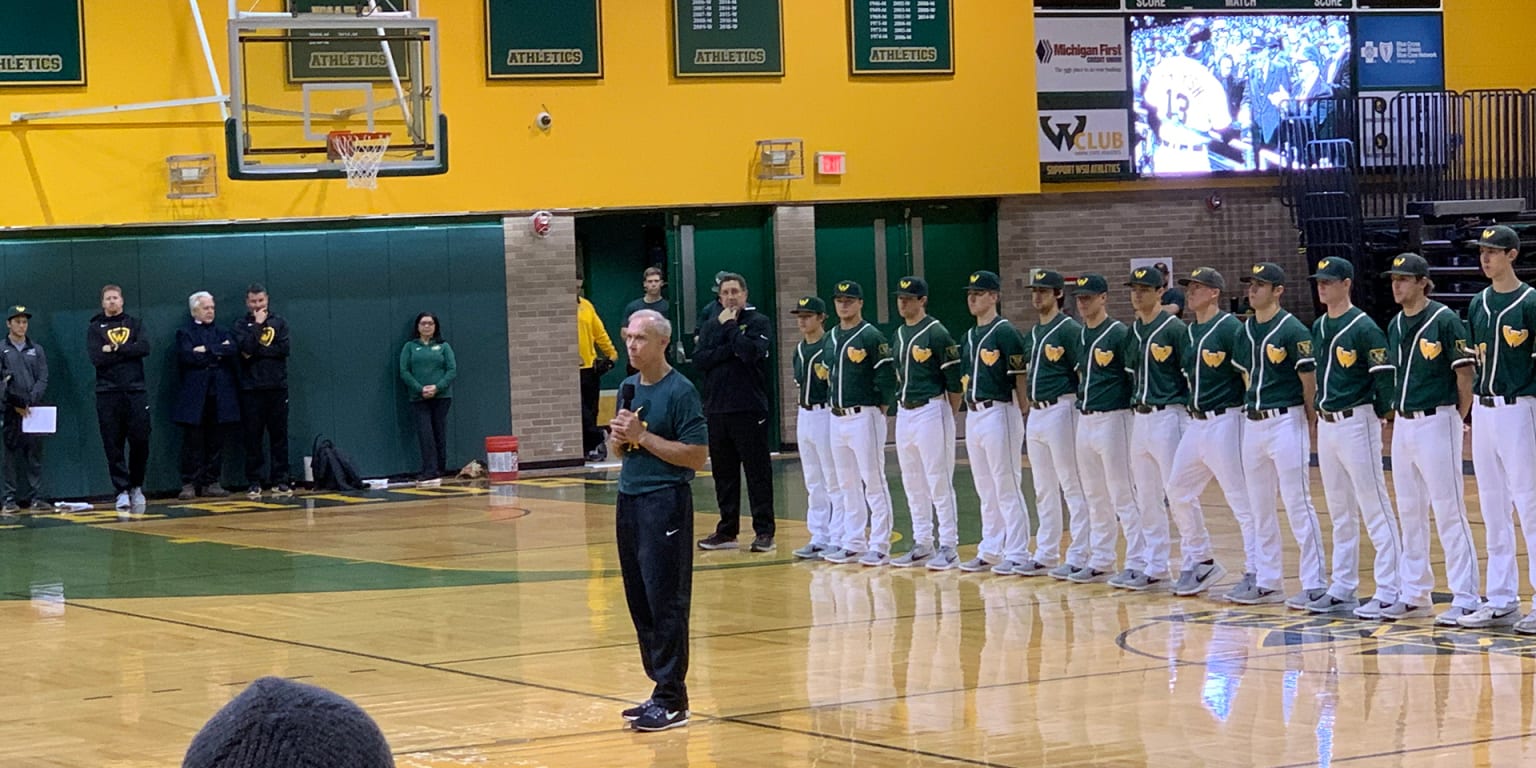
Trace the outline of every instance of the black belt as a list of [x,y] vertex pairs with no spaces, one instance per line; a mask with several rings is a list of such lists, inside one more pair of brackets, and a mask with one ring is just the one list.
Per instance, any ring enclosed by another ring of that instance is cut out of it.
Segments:
[[988,399],[979,401],[965,403],[965,408],[969,411],[977,411],[991,408],[1004,402],[1005,401]]
[[1269,409],[1250,409],[1246,411],[1246,415],[1249,420],[1256,421],[1261,421],[1280,416],[1285,415],[1289,412],[1289,406]]
[[900,408],[908,410],[914,410],[925,406],[932,402],[933,398],[921,401],[901,401],[899,404]]
[[1081,415],[1091,415],[1117,412],[1119,411],[1126,410],[1126,408],[1116,408],[1114,409],[1106,409],[1090,410],[1084,409],[1079,411]]
[[1335,423],[1340,422],[1353,416],[1355,412],[1355,408],[1348,408],[1341,411],[1333,412],[1319,410],[1318,415],[1324,421],[1330,423]]
[[1033,409],[1041,410],[1053,406],[1059,402],[1060,398],[1059,397],[1048,400],[1038,401],[1032,401],[1030,407]]
[[1439,406],[1415,411],[1402,411],[1398,414],[1401,418],[1408,419],[1413,419],[1431,416],[1437,413]]
[[1199,420],[1207,420],[1211,418],[1225,414],[1229,410],[1233,409],[1224,407],[1212,410],[1202,411],[1190,408],[1189,413],[1192,418]]
[[858,414],[865,409],[872,409],[876,406],[853,406],[844,408],[835,407],[831,408],[833,415],[839,417]]
[[1511,405],[1516,404],[1517,400],[1516,396],[1509,396],[1479,396],[1476,401],[1484,407],[1492,408],[1504,405]]
[[820,403],[821,404],[801,405],[799,406],[802,410],[813,411],[829,407],[828,404]]
[[1135,413],[1140,414],[1150,414],[1155,412],[1159,412],[1175,406],[1164,404],[1156,405],[1138,404],[1133,406]]

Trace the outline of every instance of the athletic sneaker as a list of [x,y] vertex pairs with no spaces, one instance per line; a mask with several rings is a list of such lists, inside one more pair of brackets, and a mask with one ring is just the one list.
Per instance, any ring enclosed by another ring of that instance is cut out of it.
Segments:
[[1096,569],[1091,567],[1084,567],[1073,572],[1068,576],[1068,580],[1072,582],[1082,584],[1103,582],[1108,580],[1111,575],[1108,571]]
[[281,496],[290,496],[294,493],[292,489],[287,483],[278,483],[271,491],[274,495]]
[[811,542],[800,548],[793,550],[791,554],[798,559],[808,559],[810,560],[821,559],[824,553],[831,551],[828,547]]
[[132,505],[130,493],[127,491],[123,491],[118,494],[116,498],[115,505],[115,509],[127,509]]
[[1016,565],[1013,570],[1013,575],[1029,577],[1043,575],[1047,573],[1050,568],[1032,559],[1029,559]]
[[1133,577],[1136,571],[1130,568],[1126,568],[1107,579],[1106,583],[1111,586],[1120,589],[1123,582]]
[[0,514],[9,515],[15,515],[19,513],[20,507],[14,499],[5,499],[2,506],[0,504]]
[[1459,619],[1471,615],[1475,610],[1453,605],[1435,617],[1434,624],[1438,626],[1455,627],[1459,626]]
[[835,549],[823,555],[823,560],[830,563],[839,564],[844,564],[858,562],[864,553],[856,551],[840,549]]
[[940,571],[949,570],[959,565],[958,554],[954,547],[940,547],[935,555],[928,560],[926,566],[930,570]]
[[177,497],[178,500],[191,500],[197,498],[197,489],[191,484],[184,484],[181,489]]
[[1485,604],[1476,611],[1458,619],[1458,625],[1465,628],[1482,628],[1512,626],[1522,619],[1518,604],[1502,607]]
[[935,554],[933,548],[924,544],[917,544],[902,555],[891,560],[889,564],[895,567],[905,568],[920,565],[929,559]]
[[646,709],[654,705],[654,701],[650,698],[638,705],[625,709],[621,712],[621,716],[627,721],[633,721],[640,717]]
[[773,551],[776,549],[773,535],[757,535],[750,546],[750,551],[759,553]]
[[262,495],[262,487],[258,484],[251,484],[248,489],[247,494],[248,498],[253,499],[260,499]]
[[1246,593],[1256,588],[1256,574],[1252,573],[1244,573],[1239,580],[1222,598],[1231,602],[1233,596]]
[[1352,611],[1360,606],[1359,600],[1352,596],[1341,598],[1325,592],[1323,596],[1307,604],[1304,610],[1314,614],[1321,614],[1340,613],[1348,611]]
[[1382,618],[1383,612],[1392,607],[1392,603],[1384,601],[1378,598],[1373,598],[1351,611],[1355,617],[1368,620],[1378,620]]
[[214,484],[206,487],[202,489],[202,495],[211,498],[223,498],[231,495],[229,491],[218,485]]
[[1080,568],[1069,563],[1062,563],[1053,569],[1047,572],[1047,575],[1054,579],[1061,580],[1066,580],[1076,571]]
[[698,548],[711,551],[738,548],[737,538],[733,536],[727,536],[719,532],[715,532],[697,542]]
[[[1385,621],[1394,621],[1408,619],[1427,618],[1433,615],[1433,608],[1428,605],[1413,605],[1403,602],[1397,602],[1381,612],[1380,618]],[[1536,632],[1536,625],[1533,625],[1533,632]]]
[[689,720],[689,711],[685,709],[676,711],[668,710],[664,707],[653,703],[630,724],[635,731],[650,732],[660,731],[687,725]]
[[[129,490],[131,507],[143,508],[147,503],[142,487],[135,487]],[[121,493],[119,496],[119,503],[121,503]]]
[[1513,626],[1514,631],[1521,634],[1536,634],[1536,614],[1531,614],[1522,619]]
[[890,561],[889,554],[873,550],[865,552],[858,560],[859,564],[866,567],[873,567],[886,566]]
[[1209,589],[1212,585],[1226,574],[1225,568],[1212,559],[1198,564],[1194,568],[1181,571],[1180,575],[1174,586],[1174,594],[1178,596],[1193,596]]
[[979,572],[991,569],[994,563],[979,555],[978,556],[959,565],[960,570],[967,572]]
[[1298,593],[1289,597],[1285,601],[1285,605],[1288,609],[1295,610],[1305,610],[1308,604],[1321,598],[1326,592],[1326,588],[1314,588],[1312,589],[1305,589]]
[[998,575],[1012,575],[1016,572],[1016,568],[1021,567],[1024,563],[1009,559],[1004,559],[1003,561],[995,565],[991,568],[991,572]]
[[1246,589],[1240,592],[1235,590],[1228,593],[1225,597],[1231,602],[1243,605],[1256,605],[1282,603],[1285,599],[1285,595],[1280,590],[1261,587],[1254,583],[1249,583]]
[[1161,590],[1167,588],[1167,579],[1163,577],[1153,577],[1141,571],[1135,571],[1133,576],[1123,581],[1119,586],[1125,589],[1135,591],[1148,591]]

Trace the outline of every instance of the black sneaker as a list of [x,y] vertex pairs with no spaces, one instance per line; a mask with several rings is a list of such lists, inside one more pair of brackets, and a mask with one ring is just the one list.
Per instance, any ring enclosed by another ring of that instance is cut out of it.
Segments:
[[644,710],[635,720],[631,721],[631,726],[635,731],[650,732],[660,731],[687,725],[689,720],[689,710],[668,710],[664,707],[653,703]]
[[634,721],[640,717],[648,708],[654,705],[653,699],[648,699],[638,705],[625,709],[621,712],[621,716],[627,721]]
[[775,549],[774,537],[770,535],[757,535],[750,547],[750,552],[769,552]]
[[262,489],[260,484],[254,483],[249,486],[247,493],[247,497],[251,499],[260,499],[262,494]]
[[230,496],[230,492],[219,485],[211,485],[203,488],[202,495],[211,498],[222,498]]
[[717,532],[705,538],[698,541],[697,545],[700,549],[709,550],[736,549],[738,546],[736,537],[732,536],[727,536],[721,533]]
[[284,496],[292,495],[293,491],[290,485],[286,483],[279,483],[273,490],[273,494]]

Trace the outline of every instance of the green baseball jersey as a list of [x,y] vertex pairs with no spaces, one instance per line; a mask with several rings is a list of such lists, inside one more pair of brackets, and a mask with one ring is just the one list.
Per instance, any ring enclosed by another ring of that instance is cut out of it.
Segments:
[[1458,403],[1458,389],[1455,368],[1475,364],[1474,360],[1466,355],[1467,337],[1466,327],[1451,309],[1436,301],[1430,301],[1417,315],[1409,316],[1400,311],[1388,324],[1387,337],[1394,377],[1391,405],[1398,411],[1420,411]]
[[830,371],[827,360],[827,349],[829,342],[829,334],[825,334],[815,342],[802,340],[797,344],[792,364],[794,379],[799,388],[798,404],[804,406],[827,404],[829,400],[829,385]]
[[1078,409],[1087,412],[1110,411],[1130,408],[1132,375],[1126,366],[1127,360],[1137,352],[1134,338],[1125,324],[1111,318],[1092,328],[1081,326],[1079,341],[1078,378]]
[[894,362],[885,336],[873,325],[863,321],[853,329],[845,329],[838,325],[828,332],[829,374],[829,403],[835,408],[862,406],[889,405],[895,392]]
[[1016,377],[1025,372],[1025,342],[1022,335],[1007,319],[997,316],[991,323],[968,329],[961,346],[962,389],[965,402],[972,403],[988,400],[1013,400]]
[[945,327],[936,318],[926,317],[915,325],[903,324],[897,327],[893,334],[899,402],[919,402],[929,400],[946,392],[960,392],[961,372],[959,348]]
[[1318,371],[1316,406],[1321,410],[1335,412],[1371,403],[1379,415],[1385,415],[1391,408],[1392,367],[1387,354],[1387,339],[1378,325],[1357,307],[1352,306],[1337,319],[1325,314],[1314,322],[1312,333]]
[[1474,355],[1479,362],[1474,388],[1476,395],[1515,396],[1536,395],[1536,341],[1531,338],[1536,331],[1536,291],[1523,283],[1518,290],[1507,293],[1497,293],[1490,286],[1473,298],[1468,310],[1469,339]]
[[1240,406],[1244,400],[1244,387],[1240,368],[1235,364],[1242,324],[1231,314],[1220,311],[1205,323],[1197,322],[1188,325],[1184,362],[1185,374],[1191,385],[1190,408],[1197,411],[1209,411]]
[[1127,365],[1133,368],[1132,403],[1138,405],[1187,405],[1189,401],[1189,383],[1183,368],[1183,363],[1189,344],[1187,328],[1183,321],[1159,309],[1153,320],[1145,323],[1139,319],[1132,325],[1132,335],[1137,348],[1127,361]]
[[1081,324],[1059,311],[1050,323],[1037,323],[1026,337],[1027,369],[1027,393],[1030,401],[1051,401],[1077,390],[1076,366],[1081,340]]
[[1269,321],[1260,323],[1255,316],[1245,321],[1239,340],[1238,364],[1249,375],[1244,404],[1250,409],[1262,410],[1303,405],[1304,393],[1299,374],[1313,372],[1315,368],[1310,331],[1298,319],[1281,308]]

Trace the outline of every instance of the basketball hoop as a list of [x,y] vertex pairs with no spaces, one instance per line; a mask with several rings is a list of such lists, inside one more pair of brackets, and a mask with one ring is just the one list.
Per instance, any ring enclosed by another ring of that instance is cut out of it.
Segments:
[[391,133],[385,132],[367,132],[331,131],[327,139],[327,156],[333,160],[340,160],[345,170],[348,188],[373,189],[377,188],[377,176],[384,155],[388,148]]

